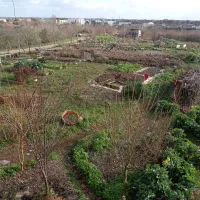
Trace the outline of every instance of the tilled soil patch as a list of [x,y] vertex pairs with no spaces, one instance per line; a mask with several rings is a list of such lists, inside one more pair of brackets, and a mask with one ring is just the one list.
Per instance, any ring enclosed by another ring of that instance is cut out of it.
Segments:
[[135,73],[121,72],[114,72],[110,73],[106,73],[102,75],[95,79],[96,82],[103,85],[104,84],[109,81],[114,81],[118,82],[122,84],[126,83],[128,81],[133,81],[137,80],[139,81],[143,81],[144,79],[143,75],[139,75]]
[[102,57],[106,57],[112,60],[124,61],[125,62],[136,63],[140,64],[144,66],[151,67],[174,66],[179,66],[182,62],[181,60],[172,56],[167,55],[163,54],[157,54],[155,53],[153,54],[140,51],[135,51],[133,52],[131,51],[115,50],[114,49],[110,51],[100,51],[99,50],[98,55]]
[[182,60],[176,57],[171,56],[160,52],[140,51],[126,51],[123,49],[118,49],[114,48],[111,50],[104,50],[103,48],[99,47],[88,47],[74,46],[70,46],[58,51],[46,52],[45,51],[44,55],[51,58],[57,58],[57,60],[59,60],[68,61],[68,59],[64,60],[65,58],[76,59],[84,59],[84,52],[90,53],[90,56],[94,62],[101,62],[108,63],[108,60],[112,61],[116,61],[120,62],[120,61],[133,63],[137,63],[142,65],[145,67],[160,67],[167,66],[171,67],[175,66],[179,66],[183,64]]

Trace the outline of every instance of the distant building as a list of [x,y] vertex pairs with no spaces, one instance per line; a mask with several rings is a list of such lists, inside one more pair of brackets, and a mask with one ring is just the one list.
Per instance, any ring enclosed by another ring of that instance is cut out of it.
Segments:
[[86,24],[86,20],[82,18],[78,18],[77,20],[76,18],[76,23],[81,25],[85,25]]
[[56,19],[56,23],[59,25],[65,24],[69,23],[68,19]]
[[143,23],[142,27],[143,26],[144,27],[150,27],[156,25],[152,22],[148,22],[150,23]]
[[84,25],[86,24],[86,20],[83,18],[69,18],[67,23],[71,24]]
[[0,22],[6,23],[8,21],[6,19],[0,18]]
[[135,28],[131,28],[128,33],[127,36],[128,36],[135,39],[140,38],[142,35],[142,31],[139,29]]
[[107,24],[110,26],[112,26],[116,24],[116,21],[112,20],[108,20],[110,21],[107,21]]
[[94,19],[96,20],[92,20],[91,23],[93,25],[104,25],[104,21],[99,19]]
[[121,21],[119,22],[119,26],[127,26],[131,25],[131,22]]

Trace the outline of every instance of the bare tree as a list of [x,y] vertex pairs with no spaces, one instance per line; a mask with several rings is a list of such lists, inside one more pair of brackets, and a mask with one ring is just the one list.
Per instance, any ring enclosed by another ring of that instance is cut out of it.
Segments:
[[23,89],[17,93],[7,99],[5,105],[7,108],[5,112],[1,112],[1,117],[5,118],[8,124],[14,126],[16,134],[19,139],[19,160],[22,170],[24,170],[24,149],[25,145],[29,145],[33,151],[35,157],[38,162],[43,178],[45,186],[45,195],[48,196],[50,189],[49,187],[47,166],[48,164],[47,160],[49,155],[54,149],[63,139],[64,135],[62,130],[64,127],[60,122],[59,110],[61,106],[65,100],[68,96],[70,91],[71,86],[70,82],[67,87],[57,90],[56,96],[51,93],[45,93],[45,87],[53,91],[53,87],[52,80],[45,80],[41,77],[38,77],[38,82],[32,90]]
[[158,162],[161,155],[162,150],[164,147],[164,141],[165,135],[169,126],[169,120],[167,117],[161,120],[157,120],[153,117],[149,117],[147,111],[137,102],[129,102],[128,105],[121,102],[121,106],[117,105],[117,107],[112,105],[108,111],[106,111],[106,123],[109,128],[111,140],[114,147],[108,151],[108,155],[110,159],[110,162],[113,162],[115,167],[121,170],[124,182],[127,183],[127,178],[128,170],[135,168],[142,168],[148,162]]

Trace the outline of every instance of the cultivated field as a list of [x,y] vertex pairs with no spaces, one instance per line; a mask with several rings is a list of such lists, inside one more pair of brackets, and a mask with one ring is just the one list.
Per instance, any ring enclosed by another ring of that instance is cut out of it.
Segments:
[[87,200],[142,200],[161,199],[177,200],[200,199],[199,192],[200,179],[199,175],[200,153],[199,143],[200,131],[200,103],[199,99],[200,91],[200,73],[199,64],[200,58],[199,43],[181,41],[164,38],[155,41],[151,38],[134,40],[129,38],[121,38],[110,35],[97,36],[93,34],[81,39],[74,39],[73,43],[66,42],[47,48],[31,49],[30,53],[25,53],[9,58],[2,58],[0,76],[0,199],[7,200],[22,199]]

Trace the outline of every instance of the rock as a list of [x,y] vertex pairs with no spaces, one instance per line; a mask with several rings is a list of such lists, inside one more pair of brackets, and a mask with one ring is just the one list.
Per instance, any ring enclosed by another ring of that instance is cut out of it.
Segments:
[[22,197],[26,195],[29,195],[30,194],[29,191],[25,191],[21,192],[18,192],[15,197],[17,200],[21,200]]
[[10,161],[6,160],[0,160],[0,166],[2,166],[10,164]]

